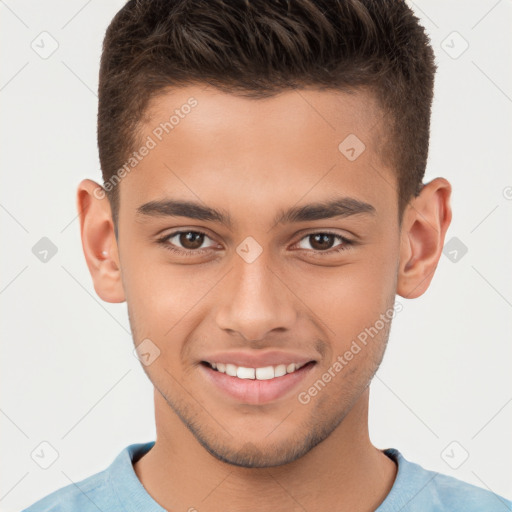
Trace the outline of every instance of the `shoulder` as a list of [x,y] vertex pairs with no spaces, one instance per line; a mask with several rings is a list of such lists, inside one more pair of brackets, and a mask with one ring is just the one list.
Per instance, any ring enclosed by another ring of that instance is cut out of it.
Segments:
[[109,483],[107,471],[101,471],[78,482],[70,484],[54,491],[26,508],[21,512],[62,512],[81,511],[85,512],[92,511],[105,510],[106,506],[111,504],[105,504],[105,497],[109,495]]
[[32,504],[21,512],[64,512],[79,511],[83,512],[103,510],[110,510],[112,503],[104,503],[111,494],[109,490],[109,476],[106,470],[90,476],[79,482],[73,483],[56,490]]
[[411,512],[453,512],[457,511],[472,512],[512,512],[512,501],[490,491],[444,474],[426,469],[418,464],[406,460],[398,450],[392,448],[383,451],[398,463],[398,473],[391,491],[379,508],[377,512],[386,512],[398,506],[398,510],[402,509]]
[[132,444],[124,448],[107,468],[80,481],[74,482],[51,493],[26,508],[21,512],[88,512],[129,510],[155,510],[159,512],[163,510],[149,496],[135,474],[132,463],[147,452],[154,445],[154,441],[149,442]]
[[489,512],[501,512],[512,511],[512,502],[505,498],[488,490],[468,483],[447,475],[431,472],[436,476],[433,478],[432,495],[438,502],[444,506],[443,511],[462,510],[469,512],[478,512],[482,511]]

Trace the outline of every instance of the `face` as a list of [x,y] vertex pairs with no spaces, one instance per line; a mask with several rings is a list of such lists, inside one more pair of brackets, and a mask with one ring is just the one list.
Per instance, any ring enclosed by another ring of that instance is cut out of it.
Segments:
[[[334,431],[365,391],[382,358],[389,330],[395,296],[400,237],[397,221],[397,188],[393,170],[382,167],[376,145],[380,113],[370,96],[360,93],[350,95],[338,92],[292,91],[264,100],[241,98],[198,86],[175,90],[153,101],[147,115],[142,138],[151,149],[120,183],[118,247],[122,283],[136,346],[144,341],[149,365],[143,367],[166,406],[176,413],[204,448],[221,460],[248,467],[276,466],[299,458]],[[180,114],[166,130],[162,126],[177,108]],[[374,336],[363,335],[372,327],[378,331]]]
[[276,466],[298,459],[331,434],[362,399],[384,353],[393,314],[401,241],[397,208],[397,185],[393,170],[382,165],[377,145],[382,115],[370,95],[309,90],[289,91],[268,99],[241,98],[201,86],[176,89],[155,99],[149,107],[141,135],[148,149],[119,185],[120,201],[117,250],[122,294],[127,303],[134,341],[146,358],[144,369],[161,399],[156,402],[161,414],[175,413],[203,447],[220,460],[246,467]]

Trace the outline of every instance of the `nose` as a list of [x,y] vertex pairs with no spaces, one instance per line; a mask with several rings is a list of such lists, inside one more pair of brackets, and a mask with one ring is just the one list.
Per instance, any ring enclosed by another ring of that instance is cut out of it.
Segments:
[[279,275],[279,270],[270,267],[267,258],[262,253],[255,261],[249,263],[235,256],[234,267],[227,275],[222,292],[223,296],[219,299],[216,320],[218,327],[232,334],[239,334],[246,341],[258,341],[267,337],[274,331],[290,331],[297,317],[297,313],[294,307],[293,295],[283,277]]

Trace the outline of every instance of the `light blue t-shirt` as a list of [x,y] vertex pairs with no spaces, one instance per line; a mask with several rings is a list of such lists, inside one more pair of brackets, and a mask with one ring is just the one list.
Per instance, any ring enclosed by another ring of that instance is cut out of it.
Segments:
[[[55,491],[33,504],[22,512],[114,512],[167,512],[147,492],[137,477],[132,464],[152,448],[155,442],[132,444],[122,450],[109,467],[102,471],[73,484],[68,485]],[[512,512],[512,502],[487,490],[469,484],[452,477],[424,469],[420,465],[407,461],[398,450],[391,448],[382,451],[398,464],[398,472],[391,491],[375,512]]]

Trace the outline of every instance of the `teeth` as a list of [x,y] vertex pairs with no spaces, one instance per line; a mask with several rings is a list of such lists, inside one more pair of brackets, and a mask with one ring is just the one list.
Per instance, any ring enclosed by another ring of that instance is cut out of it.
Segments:
[[255,368],[238,367],[236,376],[241,379],[255,379]]
[[222,365],[225,366],[225,373],[230,376],[236,377],[237,375],[237,368],[235,365],[231,364],[226,364],[228,365]]
[[275,377],[277,377],[285,375],[287,373],[287,369],[286,365],[282,364],[275,367],[274,370]]
[[274,368],[275,367],[269,366],[265,367],[256,369],[256,379],[261,380],[268,380],[274,378],[275,375]]
[[238,366],[228,363],[227,364],[221,363],[210,363],[211,367],[224,374],[242,379],[269,380],[274,378],[283,376],[288,373],[292,373],[301,368],[304,364],[291,363],[288,365],[281,364],[276,366],[269,366],[257,368],[250,368]]

